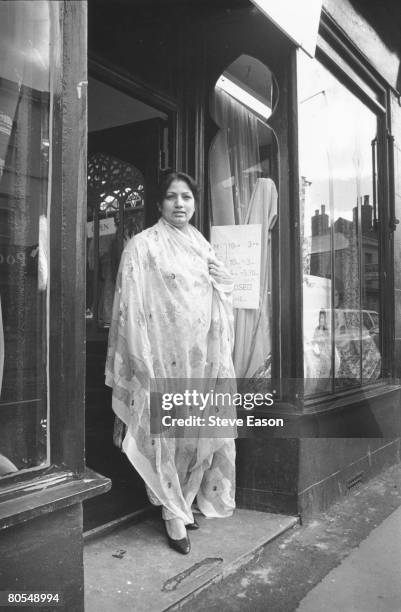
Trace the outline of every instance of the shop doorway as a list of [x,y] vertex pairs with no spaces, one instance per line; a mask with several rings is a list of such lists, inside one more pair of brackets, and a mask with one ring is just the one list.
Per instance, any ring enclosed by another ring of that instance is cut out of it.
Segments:
[[157,221],[157,186],[161,173],[172,164],[172,126],[171,115],[98,78],[90,77],[88,85],[88,181],[86,287],[86,460],[87,466],[112,480],[112,490],[99,498],[89,500],[84,503],[84,527],[86,531],[139,511],[149,504],[142,480],[123,454],[113,443],[114,417],[111,406],[111,391],[104,383],[104,371],[116,276],[122,251],[127,241],[136,234]]

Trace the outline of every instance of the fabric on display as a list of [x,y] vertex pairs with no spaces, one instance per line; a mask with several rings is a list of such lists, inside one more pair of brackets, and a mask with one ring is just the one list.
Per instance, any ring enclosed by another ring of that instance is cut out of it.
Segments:
[[246,224],[262,224],[261,239],[260,303],[258,310],[244,309],[235,309],[235,345],[233,357],[235,370],[238,377],[243,378],[250,378],[259,369],[270,356],[271,352],[271,263],[272,258],[271,251],[271,229],[277,216],[277,192],[274,182],[268,178],[259,178],[256,182],[249,204],[245,221]]

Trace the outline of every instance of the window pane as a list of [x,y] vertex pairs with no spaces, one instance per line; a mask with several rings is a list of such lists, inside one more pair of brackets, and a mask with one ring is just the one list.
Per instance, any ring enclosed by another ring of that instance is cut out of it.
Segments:
[[47,441],[47,305],[48,283],[49,155],[51,148],[49,128],[50,98],[50,11],[57,10],[47,2],[7,2],[0,2],[0,55],[2,59],[0,67],[0,209],[1,219],[0,250],[0,283],[2,322],[1,347],[2,382],[0,401],[0,476],[23,469],[43,465],[48,462]]
[[273,228],[278,214],[277,173],[277,144],[273,130],[265,123],[273,110],[274,79],[271,71],[258,60],[243,54],[227,68],[217,81],[211,103],[211,115],[218,129],[209,150],[209,167],[212,231],[211,236],[216,255],[226,263],[234,278],[235,342],[233,356],[235,370],[238,378],[262,379],[271,377],[272,253]]
[[379,331],[380,312],[378,210],[376,195],[376,151],[377,117],[355,96],[318,62],[299,54],[299,141],[300,151],[302,254],[304,281],[303,289],[304,311],[304,361],[307,393],[328,391],[373,381],[379,377],[381,366]]

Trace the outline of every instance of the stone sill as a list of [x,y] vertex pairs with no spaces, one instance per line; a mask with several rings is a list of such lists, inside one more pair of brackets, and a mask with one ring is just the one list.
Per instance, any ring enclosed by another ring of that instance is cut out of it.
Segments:
[[35,518],[81,502],[87,499],[106,492],[111,489],[111,480],[87,468],[83,474],[77,475],[70,472],[54,472],[27,482],[11,485],[0,493],[0,529],[6,529],[15,525],[26,522]]

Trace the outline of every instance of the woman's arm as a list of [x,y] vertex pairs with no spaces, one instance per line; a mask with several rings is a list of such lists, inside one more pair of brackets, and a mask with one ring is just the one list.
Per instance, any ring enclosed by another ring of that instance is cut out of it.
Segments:
[[225,265],[215,257],[209,254],[208,259],[208,266],[210,275],[215,281],[224,285],[232,285],[234,281],[233,277]]

